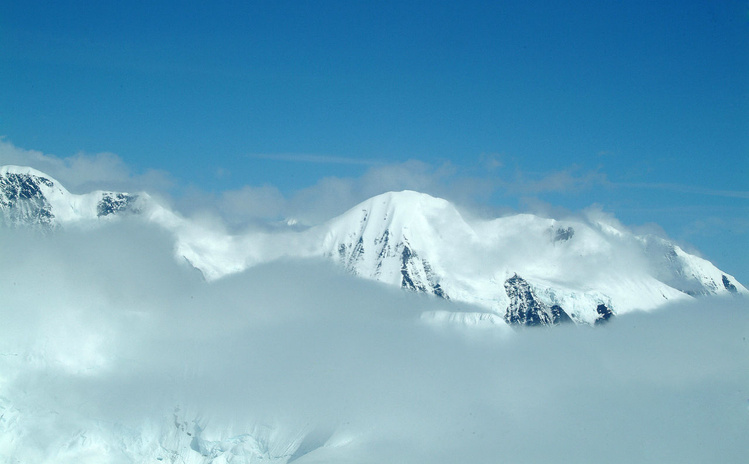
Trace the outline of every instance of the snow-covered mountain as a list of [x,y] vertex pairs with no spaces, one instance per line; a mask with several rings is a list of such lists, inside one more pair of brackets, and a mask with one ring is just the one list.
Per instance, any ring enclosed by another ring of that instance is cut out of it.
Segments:
[[140,196],[121,192],[97,191],[82,195],[72,194],[58,182],[46,174],[29,167],[3,166],[0,170],[0,207],[2,224],[7,227],[35,227],[43,230],[47,230],[71,223],[88,221],[124,213],[139,213]]
[[749,293],[737,280],[701,258],[660,237],[635,235],[614,221],[591,216],[560,221],[524,213],[490,220],[467,219],[448,201],[413,191],[391,192],[373,197],[326,223],[303,231],[255,232],[233,235],[195,223],[160,205],[145,193],[134,194],[99,191],[81,195],[72,194],[53,178],[31,168],[8,166],[0,168],[0,210],[5,227],[33,227],[49,230],[70,224],[94,224],[124,215],[134,215],[172,232],[175,238],[175,253],[203,272],[209,281],[282,257],[326,257],[356,276],[479,307],[476,314],[457,312],[451,316],[425,315],[431,320],[460,320],[466,323],[488,320],[483,314],[495,314],[511,325],[553,325],[567,321],[591,324],[602,323],[615,314],[656,308],[666,303],[702,295]]
[[606,320],[614,313],[656,308],[668,301],[689,298],[694,295],[723,294],[747,291],[739,282],[704,259],[689,254],[666,240],[653,236],[636,236],[617,225],[594,219],[559,221],[527,214],[522,214],[490,220],[467,220],[447,201],[419,193],[407,191],[380,195],[366,201],[326,224],[327,234],[323,245],[324,253],[356,275],[453,300],[475,304],[503,316],[507,323],[525,325],[552,325],[569,319],[590,324]]

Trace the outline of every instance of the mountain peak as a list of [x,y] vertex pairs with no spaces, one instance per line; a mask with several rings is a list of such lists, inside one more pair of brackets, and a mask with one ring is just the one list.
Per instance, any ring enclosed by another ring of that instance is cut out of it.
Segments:
[[329,222],[332,230],[346,229],[356,229],[361,236],[380,236],[387,230],[390,235],[396,234],[400,238],[404,233],[412,240],[423,241],[435,238],[435,230],[440,229],[451,223],[469,230],[468,226],[456,208],[446,200],[423,193],[407,190],[396,192],[387,192],[373,197],[361,203]]
[[453,239],[459,236],[470,236],[472,232],[455,207],[448,201],[422,193],[407,190],[399,192],[388,192],[368,199],[327,224],[328,231],[323,246],[324,253],[356,275],[385,282],[411,290],[432,294],[449,300],[449,296],[440,285],[442,271],[438,263],[440,251],[449,245],[445,240],[446,236]]
[[367,199],[351,209],[335,220],[342,218],[349,218],[353,216],[366,216],[367,220],[374,218],[391,222],[396,219],[411,223],[416,217],[433,216],[448,213],[458,214],[452,204],[443,199],[434,197],[428,194],[408,190],[387,192]]

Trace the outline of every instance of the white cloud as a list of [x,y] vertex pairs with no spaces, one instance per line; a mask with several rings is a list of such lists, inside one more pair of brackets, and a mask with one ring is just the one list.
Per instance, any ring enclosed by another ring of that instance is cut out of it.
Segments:
[[47,238],[0,230],[0,320],[0,454],[22,462],[146,461],[173,448],[192,462],[207,462],[194,449],[212,452],[253,449],[246,432],[275,452],[304,443],[309,453],[294,462],[579,462],[744,462],[749,424],[749,348],[746,337],[749,321],[746,299],[707,299],[650,313],[622,316],[605,327],[521,331],[508,338],[490,331],[436,330],[418,320],[422,310],[450,310],[451,304],[353,278],[317,261],[279,262],[208,284],[197,273],[173,260],[169,238],[163,233],[126,222],[96,231],[68,231]]
[[735,217],[720,217],[709,215],[704,216],[691,222],[685,228],[684,234],[688,236],[701,236],[714,237],[722,233],[728,232],[732,234],[741,235],[745,235],[749,234],[749,217],[742,215]]
[[318,224],[344,212],[358,203],[371,197],[388,191],[415,190],[460,201],[469,199],[484,188],[481,182],[473,181],[467,182],[457,174],[457,170],[449,164],[437,166],[414,160],[408,162],[372,166],[360,177],[323,177],[310,187],[284,194],[274,185],[248,186],[215,194],[210,194],[193,188],[186,191],[178,205],[189,214],[200,211],[205,215],[209,211],[220,214],[228,224],[239,226],[264,220],[295,219],[306,225]]
[[592,224],[597,224],[617,230],[624,231],[629,230],[610,212],[604,211],[603,206],[599,204],[594,204],[582,211],[583,216]]
[[485,169],[488,171],[495,171],[502,168],[506,164],[503,160],[504,157],[500,154],[494,153],[484,153],[479,156],[479,163],[483,169]]
[[10,165],[30,166],[48,174],[62,183],[66,188],[74,193],[84,193],[96,189],[130,191],[146,190],[155,191],[165,190],[173,186],[169,175],[161,171],[149,170],[141,174],[135,174],[118,155],[108,152],[93,154],[80,153],[63,158],[33,150],[20,149],[6,140],[0,138],[0,165]]
[[223,192],[220,197],[218,204],[219,209],[223,216],[236,223],[240,223],[255,219],[275,219],[284,214],[287,201],[279,190],[273,186],[266,185],[258,187],[245,186],[238,190],[232,190]]
[[[498,191],[513,195],[533,195],[549,192],[577,192],[606,182],[605,175],[598,171],[582,172],[576,168],[530,177],[518,170],[509,179],[499,155],[481,155],[478,160],[479,172],[447,163],[437,164],[415,160],[386,164],[381,162],[323,155],[301,154],[255,154],[250,156],[281,161],[326,164],[355,164],[370,165],[361,177],[324,177],[310,187],[284,194],[274,185],[249,185],[215,194],[200,191],[193,187],[185,189],[175,203],[188,215],[198,211],[202,214],[221,215],[229,225],[240,226],[258,221],[294,218],[305,224],[316,224],[329,219],[368,198],[388,191],[415,190],[444,198],[467,207],[476,207]],[[96,189],[131,191],[147,190],[151,193],[163,193],[174,185],[169,173],[151,170],[136,174],[118,155],[110,153],[86,154],[80,153],[64,158],[36,151],[19,148],[5,140],[0,140],[0,164],[28,165],[49,174],[76,194]],[[227,170],[219,169],[215,175],[224,177],[230,174]]]
[[[164,192],[171,190],[173,183],[170,174],[156,171],[135,172],[118,156],[110,153],[78,154],[64,158],[18,147],[0,138],[0,164],[30,165],[58,179],[72,192],[81,193],[96,189],[131,191],[145,190],[156,195],[160,202],[174,205],[183,215],[204,217],[223,224],[233,232],[254,227],[276,227],[281,219],[296,221],[299,227],[318,224],[344,212],[369,197],[391,190],[412,189],[447,199],[466,211],[481,217],[493,217],[515,213],[519,209],[559,219],[576,216],[560,204],[576,210],[591,202],[612,201],[625,205],[617,208],[617,213],[644,222],[669,218],[668,233],[682,240],[702,240],[698,245],[708,254],[719,240],[737,240],[748,231],[741,206],[682,204],[656,208],[657,198],[634,201],[630,191],[643,189],[676,191],[688,195],[704,195],[725,199],[746,197],[746,192],[715,190],[671,184],[627,184],[611,182],[601,169],[586,170],[575,166],[552,172],[533,172],[507,167],[513,160],[503,155],[480,155],[474,164],[460,166],[411,160],[401,163],[384,164],[374,163],[359,177],[325,177],[310,187],[295,191],[281,191],[274,185],[250,185],[223,192],[209,193],[194,187],[182,188],[173,200]],[[346,158],[339,159],[295,154],[281,157],[291,157],[288,161],[346,164]],[[218,170],[215,175],[228,176],[230,172]],[[674,212],[683,211],[676,222]]]
[[749,199],[749,191],[726,190],[707,188],[694,185],[687,185],[672,183],[630,183],[618,182],[612,184],[613,186],[626,189],[636,189],[659,190],[688,194],[707,196],[715,196],[729,198]]
[[563,170],[534,174],[517,170],[512,180],[499,180],[498,185],[507,192],[511,194],[531,195],[547,193],[575,193],[588,190],[595,187],[609,184],[606,174],[598,170],[583,170],[578,167],[574,166]]
[[340,214],[358,203],[376,195],[390,191],[413,190],[452,200],[459,203],[472,203],[477,196],[484,196],[490,188],[488,181],[477,179],[469,179],[461,175],[458,169],[449,163],[435,165],[415,160],[411,160],[406,162],[375,166],[367,170],[364,175],[358,178],[326,177],[311,187],[296,192],[290,199],[290,213],[309,223],[318,223]]

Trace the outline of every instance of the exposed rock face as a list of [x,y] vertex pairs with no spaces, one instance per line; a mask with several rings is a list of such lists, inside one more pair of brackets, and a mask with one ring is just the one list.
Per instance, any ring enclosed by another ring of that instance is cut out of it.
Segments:
[[505,281],[504,286],[510,302],[504,317],[505,321],[509,324],[514,325],[532,326],[547,325],[554,325],[565,322],[572,322],[572,320],[566,312],[560,306],[556,305],[549,307],[538,299],[528,283],[516,274]]
[[737,289],[736,286],[731,283],[728,277],[724,274],[722,276],[722,282],[726,290],[727,290],[731,293],[737,293]]
[[575,232],[573,227],[563,227],[556,229],[553,233],[552,241],[555,242],[568,241],[573,237]]
[[598,317],[595,322],[595,325],[600,325],[605,323],[609,321],[614,315],[613,311],[604,304],[599,304],[596,310]]
[[420,292],[431,293],[437,296],[445,299],[449,299],[448,295],[443,291],[434,274],[431,267],[427,261],[422,259],[405,243],[402,248],[401,257],[401,287]]
[[138,199],[138,195],[131,195],[126,193],[104,192],[101,199],[97,205],[97,216],[100,217],[106,216],[128,210],[132,210],[136,212],[138,211],[133,208],[134,202]]
[[562,324],[565,323],[572,323],[574,322],[571,317],[567,314],[561,306],[557,305],[553,305],[550,309],[552,314],[553,319],[555,324],[558,323]]
[[127,213],[139,213],[138,202],[140,196],[119,192],[96,191],[80,195],[72,194],[52,178],[30,168],[11,166],[0,167],[0,223],[6,227],[16,228],[21,227],[44,231],[49,231],[67,223],[89,220]]
[[4,226],[13,228],[20,227],[32,227],[47,230],[54,228],[54,215],[50,204],[41,190],[41,186],[53,187],[53,183],[47,178],[31,174],[8,172],[4,172],[0,177],[0,219]]
[[337,260],[342,263],[347,270],[353,274],[360,275],[367,269],[366,262],[372,258],[368,255],[370,249],[376,251],[373,276],[377,277],[381,276],[384,270],[397,266],[400,278],[399,287],[414,291],[433,294],[441,298],[449,299],[448,295],[443,291],[429,262],[418,255],[411,247],[406,237],[395,243],[391,242],[392,233],[386,229],[382,234],[366,243],[363,235],[353,242],[339,245]]

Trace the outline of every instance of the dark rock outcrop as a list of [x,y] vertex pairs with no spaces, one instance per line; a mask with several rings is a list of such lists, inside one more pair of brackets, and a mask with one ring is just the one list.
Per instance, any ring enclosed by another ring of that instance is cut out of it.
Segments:
[[97,205],[97,216],[101,217],[133,209],[133,205],[139,196],[135,195],[131,195],[126,193],[104,192],[102,198]]
[[599,304],[596,310],[598,316],[594,324],[597,325],[601,325],[607,323],[614,315],[613,311],[609,307],[604,304]]
[[54,228],[54,216],[51,206],[41,190],[41,184],[52,188],[53,182],[46,178],[31,174],[7,172],[0,177],[0,223],[7,227],[29,227],[47,230]]
[[722,282],[725,288],[731,293],[737,293],[737,289],[735,285],[733,285],[725,274],[723,274],[722,277]]
[[569,315],[564,311],[562,307],[555,305],[550,308],[537,298],[527,281],[515,274],[514,276],[506,280],[504,284],[505,290],[510,300],[510,303],[506,311],[504,318],[507,323],[512,325],[533,326],[538,326],[543,325],[548,326],[572,321]]

